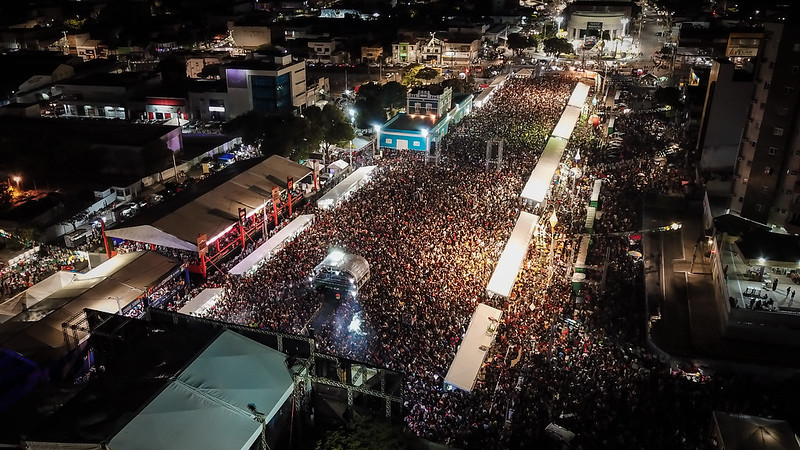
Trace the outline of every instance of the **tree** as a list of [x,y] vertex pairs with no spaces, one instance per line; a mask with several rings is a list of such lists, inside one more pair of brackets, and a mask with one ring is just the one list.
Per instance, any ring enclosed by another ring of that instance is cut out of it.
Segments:
[[393,81],[387,83],[381,87],[380,93],[383,106],[391,111],[397,108],[405,106],[408,90],[405,86],[397,82]]
[[664,88],[659,88],[655,91],[653,95],[655,100],[657,104],[661,105],[670,106],[673,108],[675,108],[679,106],[681,102],[680,98],[681,96],[679,89],[675,87],[668,87]]
[[519,33],[510,33],[507,38],[507,47],[515,51],[516,54],[519,54],[524,49],[532,46],[531,39]]
[[548,55],[553,55],[558,58],[562,53],[567,54],[573,53],[573,48],[571,44],[564,38],[549,38],[544,40],[543,44],[543,48],[544,52]]
[[452,78],[445,80],[441,83],[443,87],[451,87],[454,93],[472,93],[474,90],[474,79],[471,75],[465,79],[461,79],[460,77]]
[[387,120],[387,115],[380,98],[376,97],[365,97],[356,100],[354,107],[357,112],[356,119],[356,123],[359,128],[370,128],[375,124],[382,124]]
[[417,79],[429,81],[439,76],[439,72],[435,69],[430,67],[422,67],[417,73],[415,77]]
[[424,67],[420,64],[416,63],[411,65],[407,66],[403,74],[402,80],[402,84],[408,86],[416,84],[416,76],[419,71]]
[[328,156],[333,146],[337,144],[342,144],[354,138],[355,134],[353,129],[349,121],[340,108],[331,103],[327,103],[321,110],[315,106],[307,108],[305,115],[308,119],[312,127],[319,130],[321,139],[322,151]]

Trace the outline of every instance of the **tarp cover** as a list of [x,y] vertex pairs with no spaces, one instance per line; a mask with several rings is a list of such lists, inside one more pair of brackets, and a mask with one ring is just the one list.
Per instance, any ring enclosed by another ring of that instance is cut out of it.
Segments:
[[242,275],[258,267],[262,260],[270,257],[274,251],[287,242],[292,240],[296,235],[304,230],[314,220],[314,214],[298,216],[273,236],[234,266],[228,273],[235,275]]
[[564,138],[551,137],[547,142],[544,150],[538,162],[524,188],[521,195],[523,199],[530,201],[539,203],[543,202],[550,187],[553,178],[561,160],[566,146],[567,142]]
[[578,83],[574,89],[569,100],[568,101],[567,105],[582,108],[584,105],[588,96],[590,90],[590,86],[586,84],[582,83]]
[[111,439],[108,447],[117,450],[152,449],[248,449],[261,433],[261,425],[246,406],[251,403],[264,415],[267,423],[271,420],[292,393],[293,381],[285,363],[286,355],[231,331],[225,331],[218,336],[187,368]]
[[527,253],[528,249],[534,230],[538,223],[539,217],[535,215],[525,212],[521,212],[516,224],[508,241],[500,257],[487,287],[487,292],[509,298],[518,274]]
[[581,108],[573,106],[567,106],[564,110],[552,133],[552,136],[562,138],[569,140],[570,137],[580,116]]
[[715,411],[714,417],[722,444],[720,448],[726,450],[800,450],[797,440],[789,424],[785,421],[768,419],[756,416],[737,414],[731,414]]
[[[468,392],[471,391],[485,357],[486,353],[491,345],[495,335],[497,326],[502,316],[502,311],[482,303],[479,303],[472,317],[463,340],[445,378],[445,383]],[[495,331],[490,331],[491,326]]]
[[377,166],[362,166],[334,187],[327,193],[317,201],[317,206],[323,209],[335,207],[351,192],[359,187],[364,182],[368,180],[370,175]]
[[209,304],[213,304],[217,301],[219,296],[225,290],[222,288],[206,288],[184,305],[178,312],[181,314],[192,314],[196,312],[203,312],[208,308]]
[[157,245],[165,247],[191,251],[197,251],[197,245],[187,242],[150,225],[137,226],[117,229],[106,230],[106,235],[109,237],[120,239]]

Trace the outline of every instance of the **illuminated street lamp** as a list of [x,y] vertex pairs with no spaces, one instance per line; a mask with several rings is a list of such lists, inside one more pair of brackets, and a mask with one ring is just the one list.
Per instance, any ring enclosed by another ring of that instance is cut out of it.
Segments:
[[556,34],[558,34],[561,30],[561,25],[563,21],[563,17],[562,16],[558,16],[556,19],[556,21],[558,25],[558,30]]
[[14,180],[17,186],[17,189],[20,190],[20,183],[22,179],[20,175],[19,177],[18,175],[13,177],[13,182]]

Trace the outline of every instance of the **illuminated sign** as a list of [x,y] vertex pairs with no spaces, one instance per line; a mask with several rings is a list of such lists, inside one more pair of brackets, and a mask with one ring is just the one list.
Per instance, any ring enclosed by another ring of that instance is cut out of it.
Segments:
[[220,106],[209,106],[208,110],[211,112],[225,112],[225,108]]

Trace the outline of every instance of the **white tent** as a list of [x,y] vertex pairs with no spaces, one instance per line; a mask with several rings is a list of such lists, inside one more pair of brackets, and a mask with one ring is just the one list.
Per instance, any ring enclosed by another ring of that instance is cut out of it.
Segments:
[[502,311],[482,303],[479,303],[472,317],[462,342],[444,380],[445,384],[468,392],[472,390],[479,371],[493,340],[502,315]]
[[327,209],[336,207],[342,201],[351,193],[357,189],[364,183],[369,181],[371,173],[377,166],[362,166],[338,184],[317,201],[317,206],[322,209]]
[[581,108],[573,106],[567,106],[564,110],[552,133],[552,136],[562,138],[568,141],[577,123],[581,113]]
[[512,290],[518,274],[527,253],[531,238],[540,217],[526,212],[521,212],[516,224],[508,241],[500,257],[487,287],[487,293],[498,295],[506,298],[510,296]]
[[566,139],[555,137],[551,137],[548,141],[542,154],[528,181],[523,189],[521,196],[524,200],[540,203],[544,201],[562,157],[567,143]]
[[760,417],[740,414],[731,414],[715,411],[713,415],[715,424],[715,433],[721,445],[718,447],[723,450],[800,450],[797,438],[789,425],[786,421],[769,419]]
[[165,232],[151,225],[143,225],[124,228],[114,229],[106,231],[106,236],[109,237],[153,244],[165,247],[193,251],[197,251],[197,246]]
[[293,240],[296,236],[307,228],[313,222],[314,214],[308,215],[301,215],[293,220],[250,254],[229,270],[229,273],[235,275],[241,275],[255,269],[264,260],[269,258],[274,252],[279,251],[286,242]]
[[224,292],[224,288],[206,288],[184,305],[178,312],[181,314],[201,314],[216,303],[218,300],[220,295]]
[[584,106],[590,90],[590,86],[586,84],[582,83],[578,83],[575,87],[567,104],[570,106],[574,106],[580,108]]
[[210,450],[247,449],[258,439],[262,426],[247,406],[253,403],[257,410],[264,415],[265,422],[269,423],[293,392],[293,381],[285,362],[286,355],[231,331],[226,330],[219,335],[182,373],[151,401],[110,440],[108,447],[116,450],[153,449],[206,449]]

